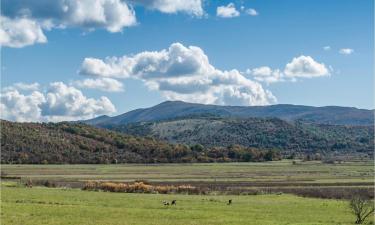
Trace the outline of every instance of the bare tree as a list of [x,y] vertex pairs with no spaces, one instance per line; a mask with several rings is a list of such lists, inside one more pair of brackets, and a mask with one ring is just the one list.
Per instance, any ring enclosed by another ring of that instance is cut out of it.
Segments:
[[350,201],[350,207],[353,213],[356,217],[355,225],[356,224],[363,224],[368,217],[372,214],[374,213],[374,204],[373,202],[369,200],[364,198],[363,196],[357,195],[356,194]]

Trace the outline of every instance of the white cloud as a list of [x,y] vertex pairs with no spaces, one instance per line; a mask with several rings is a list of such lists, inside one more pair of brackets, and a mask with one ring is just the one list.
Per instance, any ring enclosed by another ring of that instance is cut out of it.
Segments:
[[125,56],[120,58],[114,57],[107,57],[104,62],[103,60],[89,57],[90,58],[85,58],[83,62],[79,71],[80,74],[95,76],[107,77],[120,78],[126,78],[132,73],[131,68],[134,63],[134,59]]
[[279,69],[272,69],[268,66],[264,66],[252,69],[247,69],[246,74],[253,76],[255,80],[269,84],[272,83],[288,81],[294,82],[302,78],[311,78],[325,76],[329,76],[331,71],[333,70],[332,67],[327,68],[323,63],[319,63],[314,60],[311,56],[303,56],[303,55],[292,59],[291,63],[287,63],[283,72]]
[[120,32],[125,27],[136,25],[136,19],[134,10],[124,2],[120,0],[66,0],[44,1],[14,0],[4,0],[2,6],[6,8],[4,11],[4,15],[11,18],[17,17],[21,15],[40,24],[49,24],[49,28],[56,27],[62,28],[67,27],[79,27],[90,30],[98,28],[103,28],[111,32]]
[[77,87],[84,88],[93,89],[97,89],[102,91],[113,92],[120,92],[124,91],[122,83],[114,79],[110,78],[99,78],[97,79],[87,79],[76,81],[74,83]]
[[275,102],[276,100],[272,93],[264,89],[261,84],[246,78],[238,70],[224,71],[217,69],[209,63],[209,61],[203,50],[198,47],[192,46],[186,47],[179,43],[174,43],[168,49],[152,52],[146,51],[131,56],[115,57],[106,58],[104,61],[99,59],[91,58],[87,58],[83,61],[79,73],[85,75],[120,78],[133,78],[141,80],[151,89],[160,91],[165,98],[173,100],[183,100],[193,102],[216,104],[264,105]]
[[59,28],[78,27],[90,31],[100,28],[105,29],[110,32],[121,32],[123,28],[136,25],[136,19],[134,10],[121,0],[67,0],[45,1],[13,0],[5,0],[1,3],[3,7],[1,19],[0,38],[0,44],[3,46],[19,48],[37,43],[46,43],[47,39],[42,30],[49,30],[53,28]]
[[339,50],[339,53],[345,55],[349,55],[353,53],[355,51],[353,49],[347,48],[343,48]]
[[199,47],[192,46],[186,47],[179,43],[173,43],[168,49],[152,52],[147,51],[139,53],[133,56],[124,56],[119,58],[115,57],[109,57],[104,60],[93,58],[85,58],[78,73],[86,75],[120,78],[126,78],[130,76],[145,79],[151,79],[167,77],[179,77],[197,74],[210,74],[215,68],[208,63],[208,58]]
[[250,72],[255,76],[270,76],[272,74],[272,70],[271,68],[266,66],[262,66],[262,67],[255,68]]
[[325,46],[324,45],[323,50],[327,51],[331,50],[331,47],[329,46]]
[[136,19],[134,10],[127,5],[126,3],[119,0],[82,0],[78,1],[74,0],[64,0],[62,6],[63,12],[62,25],[69,26],[74,26],[83,27],[91,29],[98,28],[104,28],[110,32],[120,32],[125,27],[132,26],[136,24]]
[[27,84],[29,83],[18,82],[20,83],[15,83],[12,85],[4,88],[3,90],[17,90],[30,91],[34,91],[39,90],[39,85],[40,87],[39,83],[33,82],[35,83]]
[[259,14],[255,9],[251,8],[250,8],[245,11],[248,15],[255,16],[259,15]]
[[229,18],[236,17],[240,16],[240,12],[236,9],[234,4],[232,3],[230,3],[226,6],[221,6],[217,7],[216,15],[219,17],[225,18]]
[[0,44],[3,46],[11,47],[15,48],[19,48],[23,47],[37,43],[46,43],[47,39],[43,32],[41,25],[35,21],[25,18],[19,18],[11,19],[0,15],[1,24],[0,29]]
[[285,81],[284,74],[278,69],[273,70],[269,67],[265,66],[261,66],[263,67],[260,67],[252,69],[249,69],[245,72],[248,74],[254,76],[254,79],[258,81],[267,83],[267,84]]
[[45,97],[41,92],[35,91],[28,95],[23,95],[17,90],[11,90],[1,93],[1,104],[0,102],[1,118],[6,119],[14,121],[26,122],[27,121],[38,121],[41,117],[41,110],[40,106],[45,102]]
[[197,16],[201,16],[205,13],[204,12],[202,5],[202,0],[131,0],[132,3],[136,4],[140,4],[146,7],[147,8],[160,11],[164,13],[172,13],[183,12],[192,15]]
[[286,77],[293,78],[310,78],[315,77],[326,76],[330,75],[329,71],[325,65],[326,64],[316,62],[311,56],[307,56],[301,55],[301,56],[293,58],[292,61],[285,66],[284,73]]
[[22,93],[18,90],[4,88],[1,94],[1,102],[0,106],[1,112],[1,118],[4,119],[23,122],[28,121],[51,121],[74,120],[85,119],[104,114],[110,114],[116,111],[115,107],[108,98],[103,96],[98,99],[88,98],[79,90],[71,86],[68,86],[61,82],[54,82],[49,85],[47,91],[34,91],[29,94]]
[[174,13],[183,12],[195,16],[200,17],[204,15],[204,11],[202,7],[203,0],[101,0],[23,0],[2,0],[2,10],[0,34],[0,44],[3,46],[19,48],[37,43],[46,43],[47,39],[42,30],[49,30],[55,28],[61,29],[70,28],[80,28],[86,31],[92,31],[96,29],[104,29],[110,32],[122,32],[125,27],[130,27],[137,24],[136,13],[131,5],[136,4],[141,5],[149,9],[156,10],[165,13]]

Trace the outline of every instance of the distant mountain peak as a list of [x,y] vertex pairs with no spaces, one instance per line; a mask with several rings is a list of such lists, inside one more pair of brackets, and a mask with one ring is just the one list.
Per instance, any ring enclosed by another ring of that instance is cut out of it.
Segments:
[[107,115],[103,115],[96,117],[98,119],[101,118],[99,119],[108,118],[110,117]]
[[179,101],[165,101],[150,108],[138,109],[114,117],[102,116],[90,120],[82,121],[88,124],[104,126],[111,124],[116,125],[139,122],[156,121],[176,118],[186,116],[210,114],[211,115],[221,117],[246,118],[256,117],[261,118],[266,118],[273,117],[288,121],[302,120],[307,122],[323,124],[346,125],[374,125],[374,110],[360,109],[352,107],[331,106],[317,107],[300,105],[284,104],[261,106],[231,106],[209,105]]

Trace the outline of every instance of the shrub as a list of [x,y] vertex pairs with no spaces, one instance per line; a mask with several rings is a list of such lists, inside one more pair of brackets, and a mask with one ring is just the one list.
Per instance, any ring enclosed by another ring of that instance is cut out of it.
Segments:
[[176,186],[172,185],[167,185],[161,186],[146,184],[142,182],[135,182],[131,184],[124,183],[104,182],[95,182],[91,181],[86,183],[82,189],[84,190],[99,191],[99,190],[111,192],[115,192],[138,193],[155,193],[166,194],[173,193],[196,194],[204,194],[208,191],[189,185],[180,185]]

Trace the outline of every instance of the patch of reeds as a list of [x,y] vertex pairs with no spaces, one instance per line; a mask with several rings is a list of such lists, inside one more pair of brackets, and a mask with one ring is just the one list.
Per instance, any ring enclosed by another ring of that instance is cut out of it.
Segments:
[[207,190],[189,185],[180,185],[176,186],[172,185],[166,185],[162,186],[156,185],[146,184],[142,182],[126,183],[104,182],[89,181],[84,184],[83,190],[98,191],[118,192],[131,193],[150,193],[169,194],[173,193],[188,194],[206,194]]

